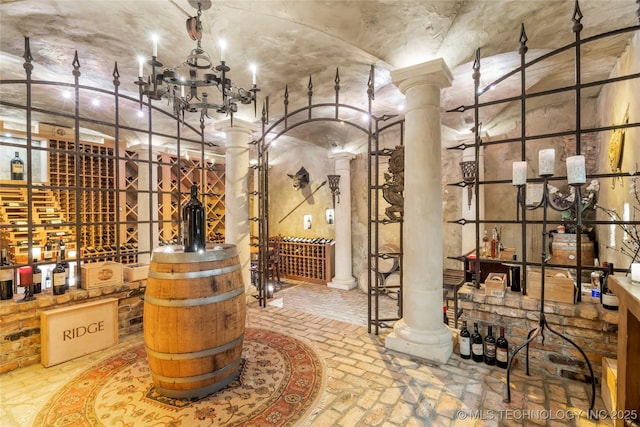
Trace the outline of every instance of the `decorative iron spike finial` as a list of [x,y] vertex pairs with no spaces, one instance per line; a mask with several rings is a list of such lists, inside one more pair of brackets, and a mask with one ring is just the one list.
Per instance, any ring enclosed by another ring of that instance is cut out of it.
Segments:
[[528,38],[526,34],[525,29],[524,23],[522,23],[521,26],[521,31],[519,41],[520,46],[518,51],[520,55],[524,55],[528,50],[528,48],[526,45]]
[[577,33],[578,33],[582,30],[583,26],[581,22],[583,15],[580,9],[578,0],[576,0],[575,3],[574,14],[573,12],[572,22],[574,23],[572,28],[572,32]]
[[25,61],[23,65],[23,67],[27,73],[27,74],[31,75],[30,74],[33,69],[33,65],[31,62],[33,59],[30,48],[30,41],[28,37],[25,37],[25,45],[23,57]]
[[472,75],[475,84],[476,92],[477,93],[480,83],[480,48],[476,49],[476,50],[474,62],[472,67],[474,71]]
[[367,92],[368,96],[371,100],[375,100],[374,85],[374,67],[375,66],[371,65],[369,74],[369,78],[367,84]]
[[335,85],[334,85],[336,104],[339,104],[339,100],[340,82],[339,70],[340,69],[336,68],[336,75],[334,79],[334,81]]
[[114,65],[114,69],[112,75],[114,79],[113,81],[114,87],[118,87],[120,84],[119,77],[120,79],[120,73],[119,73],[117,61],[116,61]]
[[74,77],[79,77],[81,73],[80,74],[79,68],[80,70],[80,65],[78,55],[78,53],[76,49],[74,56],[74,59],[72,63],[74,69],[73,73],[72,73]]

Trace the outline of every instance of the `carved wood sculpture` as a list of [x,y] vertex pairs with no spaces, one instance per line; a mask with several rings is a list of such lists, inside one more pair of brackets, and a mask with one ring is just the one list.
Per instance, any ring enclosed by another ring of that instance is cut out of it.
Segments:
[[394,220],[402,219],[403,214],[404,198],[403,194],[404,188],[404,146],[397,146],[392,152],[389,160],[388,171],[384,173],[385,181],[382,192],[383,198],[391,205],[385,209],[385,213],[389,219]]

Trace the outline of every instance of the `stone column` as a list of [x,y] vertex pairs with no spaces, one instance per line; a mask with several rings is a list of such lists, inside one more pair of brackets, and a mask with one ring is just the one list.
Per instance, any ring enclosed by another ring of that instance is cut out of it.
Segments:
[[138,207],[137,211],[138,217],[138,251],[148,253],[141,253],[138,258],[138,262],[143,263],[149,263],[153,249],[159,246],[158,208],[159,204],[158,197],[158,183],[157,168],[155,164],[150,169],[149,164],[149,147],[141,147],[133,149],[138,153],[138,158],[141,162],[138,171]]
[[252,130],[250,126],[235,118],[232,128],[228,122],[221,129],[226,135],[225,211],[225,243],[236,245],[246,292],[250,293],[250,247],[248,183],[249,173],[249,141]]
[[335,263],[335,275],[327,285],[328,287],[349,290],[357,287],[357,282],[352,275],[352,249],[351,228],[350,161],[355,158],[354,154],[346,152],[329,154],[329,158],[335,160],[335,174],[341,177],[339,182],[340,198],[340,203],[336,203],[334,215],[335,235],[334,255]]
[[443,289],[443,221],[442,206],[440,96],[441,88],[450,86],[453,78],[445,62],[441,58],[392,72],[391,76],[394,83],[406,97],[405,132],[405,179],[404,202],[403,318],[396,322],[393,332],[386,338],[386,348],[441,363],[445,363],[451,355],[453,347],[452,332],[442,323]]

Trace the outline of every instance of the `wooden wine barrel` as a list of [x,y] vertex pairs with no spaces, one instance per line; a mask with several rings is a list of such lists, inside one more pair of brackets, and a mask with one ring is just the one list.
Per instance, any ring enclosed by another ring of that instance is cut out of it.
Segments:
[[[553,264],[576,265],[577,257],[577,235],[568,233],[552,233],[551,250],[551,258],[549,262]],[[581,266],[593,266],[595,255],[595,247],[594,242],[590,241],[588,235],[584,234],[581,237]]]
[[[398,260],[397,256],[386,256],[383,254],[399,253],[399,249],[398,246],[391,244],[385,244],[387,245],[380,246],[378,252],[378,271],[381,273],[390,273],[396,270],[398,266]],[[373,267],[375,268],[375,264]]]
[[[368,293],[368,283],[367,270],[363,270],[358,277],[358,286],[363,292]],[[374,287],[376,283],[376,277],[377,279],[378,286],[382,286],[384,282],[384,275],[380,274],[381,273],[376,274],[375,270],[369,270],[371,277],[371,283]]]
[[153,382],[158,393],[171,398],[193,398],[207,395],[223,388],[233,380],[239,372],[244,335],[246,311],[244,285],[236,247],[232,245],[220,245],[206,251],[185,253],[177,246],[165,246],[153,251],[145,293],[143,318],[144,340]]

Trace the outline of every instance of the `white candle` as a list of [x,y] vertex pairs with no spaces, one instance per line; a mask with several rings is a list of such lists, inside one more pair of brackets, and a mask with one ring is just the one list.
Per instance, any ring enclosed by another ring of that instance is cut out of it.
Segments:
[[545,149],[539,151],[539,175],[542,176],[547,175],[551,177],[554,173],[555,153],[555,149]]
[[256,83],[256,75],[257,69],[255,65],[251,65],[252,77],[252,83],[255,87]]
[[183,85],[181,85],[181,97],[184,98],[185,96],[185,89]]
[[153,57],[157,57],[158,51],[158,38],[156,34],[152,35],[153,45]]
[[139,77],[143,77],[144,76],[143,71],[144,59],[141,57],[139,57],[139,71],[138,75]]
[[632,282],[636,282],[636,283],[640,284],[640,263],[632,263],[631,266],[631,278]]
[[513,162],[512,167],[512,184],[515,186],[524,185],[526,184],[527,168],[527,161],[519,161],[517,162]]
[[220,58],[221,62],[224,62],[225,60],[225,53],[226,43],[224,40],[220,40],[219,45],[220,43]]
[[566,158],[567,176],[568,184],[582,184],[586,183],[585,157],[582,155],[577,155],[575,156],[571,156]]

